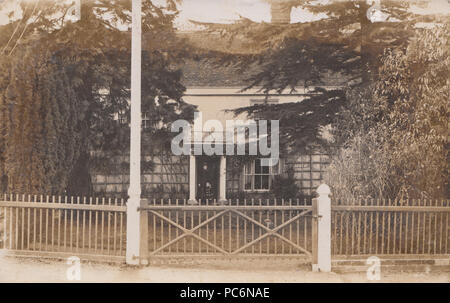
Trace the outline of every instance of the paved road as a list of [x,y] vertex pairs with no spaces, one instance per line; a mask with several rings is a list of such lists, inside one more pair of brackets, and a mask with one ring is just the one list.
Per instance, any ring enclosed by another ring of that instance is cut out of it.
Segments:
[[[368,282],[365,273],[330,274],[320,273],[313,273],[303,268],[294,268],[282,270],[265,269],[253,270],[249,268],[239,269],[221,269],[209,267],[196,268],[182,267],[157,267],[131,268],[120,265],[109,265],[94,263],[81,263],[81,282],[160,282],[169,283],[176,282],[185,283],[222,282],[226,283],[239,282],[245,283],[250,282],[258,283],[271,282]],[[67,279],[67,272],[70,266],[62,261],[17,258],[0,256],[0,282],[50,282],[63,283],[72,282]],[[450,282],[449,273],[405,273],[391,272],[389,273],[382,273],[380,282]]]

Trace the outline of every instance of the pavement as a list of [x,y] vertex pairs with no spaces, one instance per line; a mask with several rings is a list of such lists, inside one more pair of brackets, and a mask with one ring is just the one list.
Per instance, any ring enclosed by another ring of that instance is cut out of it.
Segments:
[[35,282],[76,283],[85,282],[96,283],[105,282],[117,283],[122,282],[145,283],[286,283],[333,283],[360,282],[364,283],[415,282],[431,283],[435,282],[450,283],[450,272],[429,271],[405,272],[398,270],[381,271],[379,280],[369,280],[366,272],[330,273],[313,273],[305,265],[271,268],[265,268],[254,263],[249,263],[245,266],[218,267],[213,264],[200,266],[196,265],[187,266],[175,265],[166,266],[162,265],[142,267],[130,267],[120,264],[107,264],[96,262],[83,262],[78,263],[76,259],[72,261],[36,258],[28,258],[5,256],[0,256],[0,282]]

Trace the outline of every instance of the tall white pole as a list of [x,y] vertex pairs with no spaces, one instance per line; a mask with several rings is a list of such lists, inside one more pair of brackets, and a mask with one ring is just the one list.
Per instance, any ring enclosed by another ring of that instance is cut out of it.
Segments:
[[331,191],[328,185],[322,184],[317,188],[318,198],[318,212],[317,210],[318,218],[318,227],[317,231],[318,235],[318,253],[317,258],[318,264],[318,270],[322,272],[331,272],[331,202],[330,195]]
[[130,152],[130,186],[128,192],[129,198],[127,204],[127,241],[126,260],[127,264],[134,265],[140,264],[140,218],[138,208],[140,204],[141,194],[141,122],[142,124],[141,115],[141,41],[142,31],[141,26],[142,0],[132,0],[132,43],[131,66],[131,129]]

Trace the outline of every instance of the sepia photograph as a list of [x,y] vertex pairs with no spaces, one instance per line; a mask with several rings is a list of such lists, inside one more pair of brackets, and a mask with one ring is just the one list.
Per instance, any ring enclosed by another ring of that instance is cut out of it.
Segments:
[[[450,0],[0,0],[0,283],[136,283],[173,284],[167,302],[230,302],[244,300],[280,301],[283,286],[318,284],[450,283],[450,152]],[[156,286],[151,292],[164,292]]]

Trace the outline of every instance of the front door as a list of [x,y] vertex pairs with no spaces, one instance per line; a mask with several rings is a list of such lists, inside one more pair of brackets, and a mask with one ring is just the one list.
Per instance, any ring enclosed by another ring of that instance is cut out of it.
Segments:
[[218,199],[218,193],[220,165],[220,158],[211,156],[201,156],[196,159],[197,193],[196,199],[199,199],[203,201],[207,199],[211,200]]

